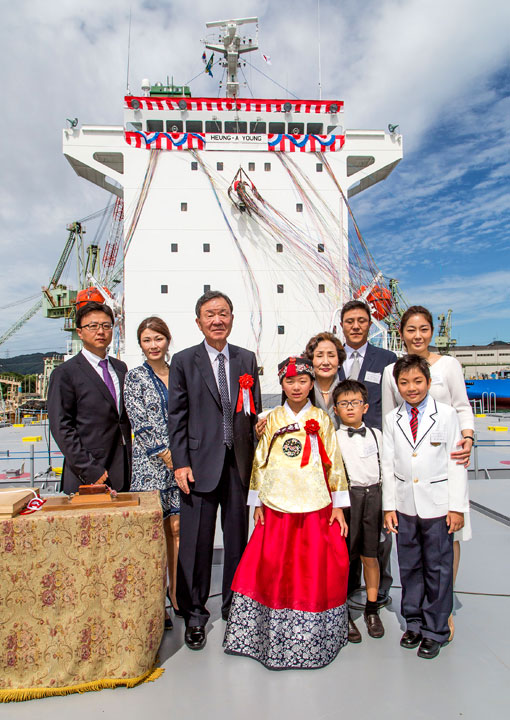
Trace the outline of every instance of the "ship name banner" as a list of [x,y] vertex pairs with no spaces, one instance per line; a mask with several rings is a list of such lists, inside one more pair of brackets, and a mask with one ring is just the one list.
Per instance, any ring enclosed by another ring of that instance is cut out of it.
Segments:
[[179,133],[125,131],[125,139],[128,145],[139,149],[176,150],[188,150],[192,149],[205,150],[248,150],[282,152],[324,152],[341,150],[345,142],[345,135],[315,135],[311,134],[301,135],[277,134],[225,134],[193,133],[189,132]]
[[[220,111],[275,112],[290,112],[310,114],[335,114],[343,111],[344,105],[343,101],[337,100],[292,100],[268,99],[200,98],[178,97],[143,97],[125,96],[126,109],[135,110],[164,111],[168,110],[183,111],[207,111],[211,112]],[[291,110],[287,110],[290,105]]]

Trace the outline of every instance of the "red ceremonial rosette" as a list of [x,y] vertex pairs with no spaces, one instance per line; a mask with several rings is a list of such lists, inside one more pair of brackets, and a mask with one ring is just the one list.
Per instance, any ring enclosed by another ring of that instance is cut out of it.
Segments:
[[312,445],[310,437],[313,436],[316,438],[319,454],[323,465],[331,466],[331,462],[326,452],[321,438],[319,434],[320,426],[319,421],[312,419],[310,419],[305,422],[304,428],[306,435],[306,439],[301,464],[301,468],[308,464],[311,455]]
[[[249,374],[245,374],[239,377],[239,391],[236,409],[236,412],[240,412],[244,406],[245,414],[256,414],[253,397],[251,389],[254,384],[254,378]],[[249,407],[249,413],[247,411]]]

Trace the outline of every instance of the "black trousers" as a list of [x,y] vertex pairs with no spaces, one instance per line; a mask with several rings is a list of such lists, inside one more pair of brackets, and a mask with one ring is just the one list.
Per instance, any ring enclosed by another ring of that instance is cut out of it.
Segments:
[[421,632],[422,636],[441,642],[447,641],[449,636],[448,619],[453,607],[453,534],[449,534],[445,516],[428,519],[397,513],[398,521],[397,548],[402,590],[401,612],[407,624],[407,629],[416,632]]
[[193,490],[187,495],[181,492],[180,523],[180,540],[177,576],[177,602],[188,626],[205,626],[210,615],[206,605],[209,596],[214,545],[214,539],[218,506],[221,508],[221,522],[224,546],[224,561],[222,591],[222,612],[228,612],[232,599],[231,583],[247,543],[248,525],[247,488],[242,486],[235,459],[234,451],[226,449],[225,459],[219,483],[212,492],[201,493]]
[[[391,588],[393,580],[391,573],[391,561],[392,535],[383,530],[381,535],[385,537],[379,541],[377,556],[378,560],[380,573],[379,594],[387,595]],[[361,562],[359,557],[354,557],[350,563],[348,585],[348,595],[352,594],[360,588],[361,584]]]

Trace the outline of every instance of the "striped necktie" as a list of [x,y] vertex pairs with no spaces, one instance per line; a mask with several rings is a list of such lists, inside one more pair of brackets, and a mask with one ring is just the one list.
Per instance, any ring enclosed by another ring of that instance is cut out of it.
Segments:
[[225,356],[220,352],[217,357],[218,363],[218,383],[223,413],[224,442],[230,450],[233,445],[233,426],[232,409],[228,389],[225,367]]
[[416,441],[418,425],[418,417],[419,411],[417,407],[411,407],[411,413],[410,426],[414,442]]

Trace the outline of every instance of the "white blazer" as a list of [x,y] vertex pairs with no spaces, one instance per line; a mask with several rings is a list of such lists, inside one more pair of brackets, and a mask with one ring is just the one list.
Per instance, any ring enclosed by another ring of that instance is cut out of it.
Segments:
[[416,440],[412,437],[408,413],[404,402],[384,417],[382,464],[383,486],[383,511],[397,510],[405,515],[433,518],[446,515],[448,511],[469,512],[469,505],[466,468],[451,460],[450,456],[461,437],[456,410],[452,407],[436,401],[429,395],[426,407],[419,423]]

